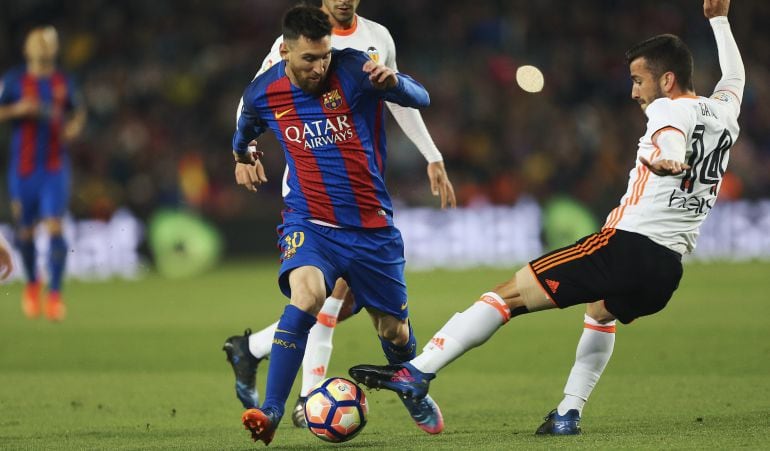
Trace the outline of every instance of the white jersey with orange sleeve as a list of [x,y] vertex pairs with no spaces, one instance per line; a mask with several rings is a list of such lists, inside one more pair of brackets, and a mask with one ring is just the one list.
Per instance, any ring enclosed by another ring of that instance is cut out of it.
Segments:
[[[727,17],[719,16],[710,19],[717,46],[722,76],[710,98],[691,96],[683,96],[675,99],[661,98],[654,101],[645,110],[648,120],[646,133],[639,141],[636,167],[630,171],[628,188],[619,205],[608,216],[604,228],[616,228],[645,235],[655,242],[682,254],[694,251],[701,224],[714,206],[729,159],[729,152],[739,133],[738,119],[745,81],[745,71],[739,50],[733,37]],[[656,176],[638,160],[641,156],[652,162],[660,156],[661,151],[656,142],[658,134],[672,129],[682,133],[686,143],[684,161],[691,168],[678,176]]]
[[[729,159],[729,151],[738,136],[739,128],[737,120],[739,108],[737,97],[717,91],[712,98],[685,96],[674,99],[664,98],[657,99],[648,106],[645,112],[648,118],[646,134],[640,139],[635,168],[630,171],[628,188],[619,205],[608,216],[604,227],[621,229],[645,235],[655,242],[682,254],[693,251],[700,226],[715,203]],[[685,161],[691,168],[678,176],[656,176],[638,160],[641,156],[652,162],[661,155],[655,140],[657,133],[672,129],[681,132],[687,141]]]

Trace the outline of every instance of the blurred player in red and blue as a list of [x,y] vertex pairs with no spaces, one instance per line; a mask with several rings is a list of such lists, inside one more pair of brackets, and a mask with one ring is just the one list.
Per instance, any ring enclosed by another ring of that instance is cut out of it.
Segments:
[[60,294],[67,254],[67,246],[62,233],[62,220],[68,205],[70,186],[70,173],[65,144],[76,138],[82,131],[86,118],[85,108],[76,93],[72,79],[57,67],[58,39],[56,30],[50,26],[33,28],[27,35],[24,46],[26,64],[10,70],[4,75],[0,89],[0,121],[11,121],[10,159],[8,179],[12,213],[17,226],[16,243],[21,253],[27,282],[22,301],[22,308],[27,317],[36,319],[41,313],[41,287],[36,266],[37,257],[34,239],[34,230],[37,223],[43,221],[50,237],[49,252],[49,288],[45,311],[46,318],[57,322],[65,318],[65,308]]
[[[387,360],[392,363],[407,361],[416,355],[416,342],[408,317],[403,240],[393,221],[391,200],[384,183],[386,148],[384,129],[384,101],[394,102],[406,107],[419,108],[429,105],[429,96],[425,89],[411,78],[373,61],[363,52],[351,49],[333,50],[331,46],[332,25],[324,12],[315,7],[297,6],[288,11],[283,22],[282,60],[260,75],[246,88],[233,144],[237,182],[253,192],[266,179],[263,167],[248,148],[250,142],[270,128],[283,147],[288,168],[286,206],[279,232],[279,244],[282,251],[278,285],[290,301],[280,319],[274,335],[264,403],[259,409],[248,409],[241,418],[254,439],[269,444],[284,413],[286,402],[304,355],[308,334],[324,301],[339,277],[347,281],[355,297],[355,312],[365,307],[372,318]],[[444,429],[440,409],[429,396],[416,401],[404,400],[411,417],[437,433]]]

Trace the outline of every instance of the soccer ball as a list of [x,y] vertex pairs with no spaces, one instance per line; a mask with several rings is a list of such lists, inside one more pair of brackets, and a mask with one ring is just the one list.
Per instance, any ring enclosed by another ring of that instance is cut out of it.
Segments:
[[367,421],[368,407],[365,395],[361,389],[353,382],[343,378],[330,378],[321,382],[308,393],[304,411],[309,430],[315,435],[323,440],[331,442],[343,442],[354,438],[364,427]]

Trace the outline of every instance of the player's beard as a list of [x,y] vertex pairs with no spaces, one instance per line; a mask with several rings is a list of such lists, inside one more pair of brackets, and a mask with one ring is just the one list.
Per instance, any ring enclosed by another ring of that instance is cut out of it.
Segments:
[[320,76],[320,79],[314,80],[309,77],[302,80],[298,81],[299,87],[304,91],[311,94],[319,94],[324,86],[326,82],[326,78],[325,74]]
[[640,98],[638,102],[644,112],[646,109],[651,103],[660,98],[665,97],[665,95],[659,85],[653,95],[647,98]]

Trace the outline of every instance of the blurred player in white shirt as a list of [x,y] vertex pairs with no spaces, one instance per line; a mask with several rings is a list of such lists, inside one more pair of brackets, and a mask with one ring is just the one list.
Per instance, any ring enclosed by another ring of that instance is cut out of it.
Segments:
[[729,152],[740,131],[737,122],[745,81],[743,63],[727,19],[729,0],[704,0],[703,13],[710,21],[716,40],[722,76],[710,98],[695,96],[692,80],[693,65],[691,52],[678,37],[671,35],[655,36],[634,47],[626,53],[633,85],[631,95],[639,103],[647,117],[647,130],[639,142],[635,166],[630,173],[628,189],[617,208],[610,213],[601,232],[583,238],[574,245],[554,251],[530,262],[512,278],[481,296],[480,300],[463,312],[454,315],[416,358],[405,364],[388,366],[360,365],[349,369],[352,377],[371,388],[385,388],[414,399],[427,395],[430,382],[438,371],[469,350],[482,344],[512,317],[541,310],[587,304],[583,333],[577,348],[576,359],[564,390],[565,396],[557,408],[550,412],[536,433],[542,435],[572,435],[580,433],[580,420],[584,405],[612,355],[615,339],[616,319],[625,324],[663,309],[678,286],[682,273],[681,257],[694,249],[699,228],[715,202],[729,158]]
[[[332,34],[332,46],[339,49],[352,48],[367,53],[372,60],[397,71],[395,43],[388,29],[377,23],[355,14],[360,0],[322,0],[321,9],[327,13],[334,28]],[[298,427],[305,427],[303,407],[304,398],[311,388],[325,378],[332,351],[332,335],[337,321],[347,318],[352,302],[345,281],[340,278],[318,316],[318,322],[311,330],[302,367],[303,378],[301,392],[292,416],[293,423]],[[260,361],[269,355],[277,322],[253,334],[248,328],[243,336],[234,336],[227,339],[224,348],[235,373],[237,397],[247,409],[258,406],[259,400],[255,385],[257,367]],[[441,208],[457,206],[454,190],[446,172],[442,156],[434,143],[418,110],[386,102],[387,107],[405,134],[415,145],[427,161],[427,172],[432,194],[440,198]],[[257,73],[259,75],[281,60],[280,47],[284,38],[279,35]],[[288,192],[287,177],[288,166],[283,177],[282,189],[284,197]]]

